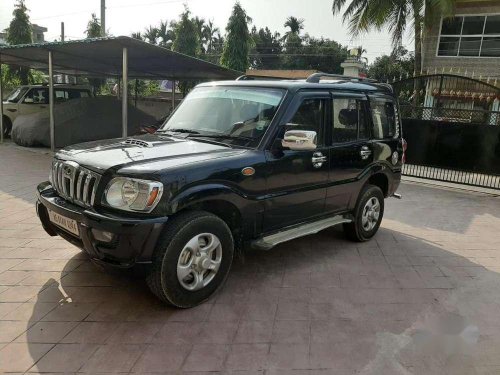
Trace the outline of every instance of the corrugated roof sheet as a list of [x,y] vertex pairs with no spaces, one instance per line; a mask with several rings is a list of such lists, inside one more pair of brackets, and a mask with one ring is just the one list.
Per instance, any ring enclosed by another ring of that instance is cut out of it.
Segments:
[[128,47],[128,64],[129,78],[154,79],[171,79],[210,80],[233,79],[242,74],[236,71],[151,44],[125,36],[120,36],[60,42],[49,42],[36,44],[9,46],[0,46],[0,58],[2,63],[24,66],[44,71],[48,71],[48,51],[52,51],[54,72],[71,75],[83,75],[93,77],[120,77],[122,73],[122,53],[123,47]]

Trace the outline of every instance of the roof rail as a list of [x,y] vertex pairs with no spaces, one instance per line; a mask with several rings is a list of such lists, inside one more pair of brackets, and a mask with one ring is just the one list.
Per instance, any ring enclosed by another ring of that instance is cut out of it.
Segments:
[[384,87],[385,87],[390,90],[391,93],[394,93],[394,90],[392,85],[388,83],[384,83],[378,82],[378,85],[380,85]]
[[337,78],[343,80],[360,82],[363,81],[367,82],[378,83],[378,81],[372,79],[359,77],[354,77],[337,74],[317,73],[315,73],[311,75],[306,79],[306,82],[311,83],[319,83],[322,77]]
[[249,75],[242,75],[237,78],[236,77],[236,81],[249,80],[289,80],[289,78],[277,77],[269,76]]

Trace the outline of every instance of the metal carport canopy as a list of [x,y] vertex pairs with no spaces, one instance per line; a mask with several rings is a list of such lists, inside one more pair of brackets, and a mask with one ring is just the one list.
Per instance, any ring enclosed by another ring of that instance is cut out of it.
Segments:
[[128,51],[128,77],[142,79],[211,80],[233,79],[244,73],[232,70],[195,58],[172,51],[166,48],[154,45],[127,36],[98,38],[61,42],[52,42],[36,44],[9,46],[0,46],[1,63],[25,66],[31,68],[46,71],[48,70],[48,51],[52,51],[54,72],[71,75],[83,75],[89,77],[122,77],[122,53],[125,46]]
[[[128,78],[144,79],[199,80],[208,81],[213,80],[234,79],[242,73],[214,64],[132,38],[124,36],[78,40],[65,42],[52,42],[36,44],[9,46],[0,46],[0,62],[11,65],[18,65],[49,72],[49,119],[51,150],[55,149],[54,93],[53,76],[55,72],[68,75],[92,77],[122,77],[122,136],[127,137],[128,111]],[[0,75],[0,131],[0,142],[3,142],[3,117],[2,84]],[[173,91],[172,100],[174,104],[175,91]]]

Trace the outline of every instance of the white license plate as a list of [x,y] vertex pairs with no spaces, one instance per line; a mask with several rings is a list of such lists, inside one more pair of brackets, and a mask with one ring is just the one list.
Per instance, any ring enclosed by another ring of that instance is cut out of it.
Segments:
[[76,221],[72,219],[70,219],[52,211],[48,210],[50,221],[60,227],[78,236],[79,236],[79,229]]

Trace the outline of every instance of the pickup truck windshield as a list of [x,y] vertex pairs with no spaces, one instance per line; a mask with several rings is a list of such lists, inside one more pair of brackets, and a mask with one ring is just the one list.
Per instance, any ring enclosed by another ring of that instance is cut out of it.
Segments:
[[7,102],[16,103],[17,103],[28,89],[27,87],[19,87],[12,91],[11,94],[6,98]]
[[159,132],[170,132],[185,133],[197,138],[215,138],[221,142],[242,146],[253,147],[257,146],[272,120],[284,95],[284,90],[276,89],[214,86],[197,88],[192,91],[162,127]]

